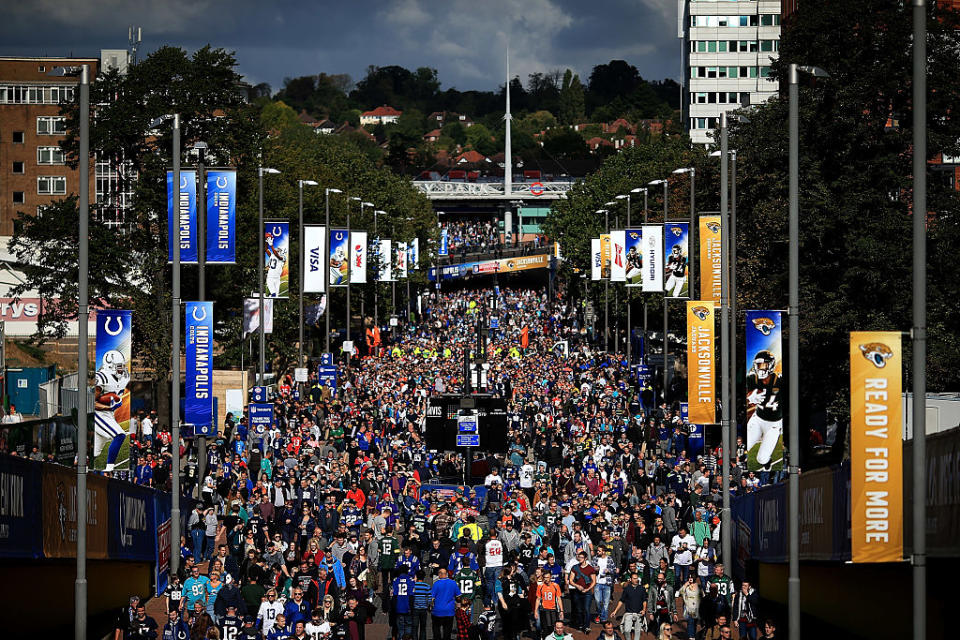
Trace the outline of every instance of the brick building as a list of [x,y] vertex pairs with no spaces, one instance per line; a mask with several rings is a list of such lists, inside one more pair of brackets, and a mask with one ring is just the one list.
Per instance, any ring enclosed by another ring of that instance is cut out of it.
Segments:
[[[55,67],[89,64],[91,80],[95,75],[100,63],[97,58],[28,58],[0,57],[0,236],[10,236],[18,212],[37,215],[45,205],[78,191],[78,171],[68,167],[59,146],[65,127],[65,118],[60,115],[60,103],[72,101],[79,82],[77,77],[49,75]],[[94,166],[91,162],[89,189],[92,198],[96,192]]]

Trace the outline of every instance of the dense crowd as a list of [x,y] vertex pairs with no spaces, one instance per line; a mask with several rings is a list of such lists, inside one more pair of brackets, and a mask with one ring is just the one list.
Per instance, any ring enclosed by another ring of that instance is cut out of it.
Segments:
[[[150,624],[134,602],[119,624],[128,638],[238,638],[362,640],[377,611],[388,614],[391,637],[400,640],[476,640],[539,638],[570,640],[573,628],[610,640],[637,640],[647,633],[670,638],[674,623],[691,638],[775,637],[775,626],[761,618],[757,593],[748,581],[734,585],[719,557],[720,450],[691,453],[679,407],[659,402],[653,390],[638,388],[621,356],[592,350],[578,309],[561,290],[552,300],[533,290],[485,289],[429,294],[417,322],[386,338],[382,346],[342,367],[336,391],[312,382],[301,391],[279,384],[272,427],[258,431],[249,428],[246,417],[228,417],[220,439],[209,447],[206,478],[196,478],[196,463],[189,464],[184,487],[200,500],[188,516],[179,551],[183,560],[165,595],[170,619]],[[431,450],[424,439],[424,417],[430,396],[463,391],[463,355],[477,358],[479,348],[490,365],[487,390],[507,401],[508,446],[505,453],[478,453],[473,483],[461,484],[465,462],[461,454]],[[139,482],[162,485],[168,481],[169,435],[164,428],[145,445],[134,475]],[[734,492],[755,490],[760,480],[744,470],[745,452],[740,447],[729,481]],[[481,347],[477,344],[477,320],[495,314],[500,321]]]
[[501,234],[497,220],[493,218],[479,218],[468,220],[449,220],[440,222],[440,230],[441,236],[446,233],[449,254],[470,253],[484,253],[496,250],[502,245]]

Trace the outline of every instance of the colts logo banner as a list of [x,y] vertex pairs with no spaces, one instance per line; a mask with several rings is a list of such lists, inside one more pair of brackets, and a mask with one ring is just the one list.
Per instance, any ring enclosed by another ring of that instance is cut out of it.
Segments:
[[347,286],[349,282],[350,261],[349,260],[349,234],[347,230],[343,229],[331,229],[329,243],[329,283],[331,287]]
[[187,424],[194,424],[195,435],[214,435],[214,427],[212,382],[213,372],[212,360],[213,340],[213,302],[186,302],[185,342],[186,358],[184,410],[184,419]]
[[236,206],[236,172],[233,168],[224,170],[211,170],[207,171],[206,248],[206,262],[212,264],[235,264]]
[[179,239],[180,255],[180,262],[184,264],[194,264],[198,262],[197,230],[197,204],[196,171],[192,170],[181,170],[179,195],[180,199],[178,206],[174,206],[173,171],[167,171],[168,239],[168,261],[173,261],[174,238]]
[[851,549],[853,562],[899,562],[903,554],[903,480],[902,349],[900,332],[850,332],[850,479]]

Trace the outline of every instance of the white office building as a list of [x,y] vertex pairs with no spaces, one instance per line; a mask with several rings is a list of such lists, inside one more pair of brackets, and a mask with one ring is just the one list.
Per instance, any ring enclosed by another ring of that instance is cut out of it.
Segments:
[[686,83],[687,123],[692,142],[703,144],[713,142],[713,130],[718,127],[721,112],[764,102],[778,93],[778,83],[770,78],[770,64],[778,55],[780,35],[781,0],[681,0]]

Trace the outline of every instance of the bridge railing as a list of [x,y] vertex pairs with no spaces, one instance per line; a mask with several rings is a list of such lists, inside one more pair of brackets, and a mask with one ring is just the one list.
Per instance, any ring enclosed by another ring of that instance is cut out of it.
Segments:
[[504,184],[500,182],[463,182],[414,180],[413,186],[431,199],[501,199],[509,197],[525,198],[530,197],[553,199],[564,197],[566,193],[573,185],[573,181],[541,182],[526,182],[514,183],[510,194],[505,194]]

